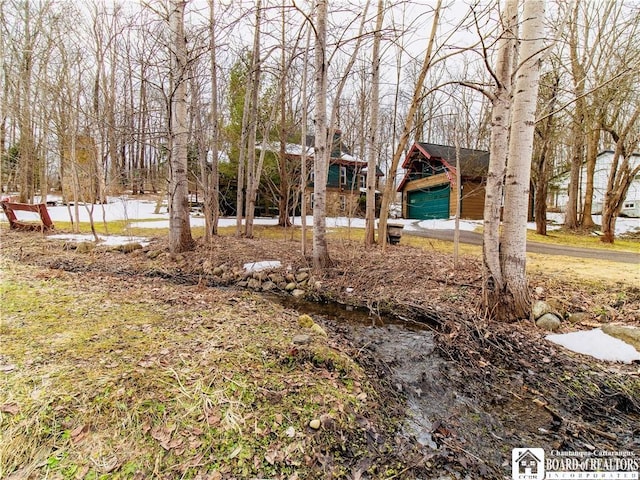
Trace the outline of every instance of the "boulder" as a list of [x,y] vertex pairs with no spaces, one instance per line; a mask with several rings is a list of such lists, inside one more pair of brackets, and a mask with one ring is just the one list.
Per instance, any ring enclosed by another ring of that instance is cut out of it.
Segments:
[[221,276],[225,273],[223,268],[219,267],[215,267],[212,272],[214,276]]
[[295,277],[295,280],[298,282],[302,282],[308,279],[309,277],[309,276],[308,272],[304,271],[300,271]]
[[295,290],[297,285],[296,284],[295,282],[291,282],[287,284],[284,289],[289,292],[291,292]]
[[261,282],[258,280],[254,278],[250,278],[247,284],[248,288],[254,289],[255,290],[260,289],[261,285]]
[[305,290],[297,289],[295,289],[292,291],[292,295],[295,297],[301,297],[305,295],[306,294]]
[[305,334],[299,334],[295,336],[294,336],[292,340],[292,343],[296,345],[305,345],[311,343],[312,339],[313,338],[309,335]]
[[574,324],[581,323],[585,321],[589,320],[590,315],[586,312],[575,312],[569,314],[567,319],[570,323]]
[[546,302],[540,300],[533,303],[531,311],[531,315],[534,320],[538,319],[544,315],[552,312],[552,307]]
[[640,352],[640,329],[638,328],[627,326],[610,324],[606,324],[601,327],[603,332],[609,335],[619,339],[632,346],[638,351]]
[[552,313],[546,313],[536,320],[536,326],[544,330],[551,331],[556,331],[560,327],[561,323],[560,319],[556,315]]
[[262,284],[262,290],[265,291],[270,291],[276,289],[276,284],[271,281],[267,281]]

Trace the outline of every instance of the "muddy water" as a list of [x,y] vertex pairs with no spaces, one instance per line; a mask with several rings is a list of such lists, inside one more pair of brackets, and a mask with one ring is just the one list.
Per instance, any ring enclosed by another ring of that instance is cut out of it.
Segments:
[[351,338],[357,346],[368,351],[378,362],[384,366],[388,376],[387,380],[406,400],[406,420],[403,433],[416,439],[419,443],[434,449],[438,447],[432,436],[432,432],[437,428],[436,419],[442,418],[446,406],[456,401],[445,387],[446,382],[441,378],[440,367],[445,361],[435,353],[434,337],[431,329],[427,325],[413,324],[387,317],[371,316],[368,311],[356,309],[338,304],[326,304],[294,300],[277,296],[273,299],[285,306],[310,315],[320,323],[329,323],[348,328]]

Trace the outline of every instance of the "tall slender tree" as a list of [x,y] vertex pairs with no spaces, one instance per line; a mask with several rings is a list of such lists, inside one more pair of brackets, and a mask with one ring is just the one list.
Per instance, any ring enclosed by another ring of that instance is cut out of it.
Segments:
[[370,110],[371,114],[370,128],[368,137],[369,143],[366,182],[366,207],[365,230],[365,245],[370,246],[375,243],[375,217],[376,195],[376,172],[377,168],[379,127],[379,100],[380,78],[380,46],[382,35],[382,30],[384,15],[384,0],[379,0],[378,3],[374,36],[372,55],[371,104]]
[[184,26],[184,17],[186,0],[171,0],[169,7],[169,26],[171,42],[171,61],[170,76],[171,80],[170,117],[170,138],[171,146],[169,204],[170,223],[169,234],[169,245],[171,253],[177,253],[192,249],[194,245],[190,226],[187,169],[188,144],[187,105],[187,47]]

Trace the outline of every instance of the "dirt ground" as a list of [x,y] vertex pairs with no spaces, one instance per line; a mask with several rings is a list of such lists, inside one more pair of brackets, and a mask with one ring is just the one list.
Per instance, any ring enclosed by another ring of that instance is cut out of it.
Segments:
[[[481,274],[478,259],[464,256],[456,269],[449,254],[401,245],[386,248],[364,249],[359,243],[335,239],[330,245],[333,266],[321,274],[312,274],[306,299],[325,305],[337,305],[362,311],[377,328],[372,338],[370,329],[340,321],[340,314],[317,312],[318,321],[365,370],[379,390],[379,405],[403,407],[419,398],[430,428],[428,441],[419,442],[399,425],[377,427],[397,443],[393,461],[404,457],[404,465],[386,478],[480,478],[493,479],[510,478],[511,448],[532,447],[563,451],[631,451],[640,456],[640,371],[637,364],[626,365],[601,362],[565,351],[544,340],[545,334],[527,319],[509,325],[488,321],[480,306]],[[63,242],[46,240],[39,233],[21,233],[1,231],[2,257],[40,268],[105,275],[117,282],[133,277],[159,279],[170,284],[191,285],[203,288],[236,288],[237,279],[222,280],[209,274],[211,265],[240,270],[244,263],[265,260],[281,260],[283,272],[310,268],[309,260],[301,255],[298,242],[266,239],[238,239],[223,235],[207,246],[200,243],[194,251],[175,256],[167,255],[165,238],[155,238],[150,246],[127,253],[99,247],[83,253]],[[563,323],[561,331],[592,328],[608,322],[640,327],[640,287],[623,283],[592,282],[578,278],[547,277],[536,272],[529,280],[533,298],[549,301],[562,315],[584,312],[578,324]],[[428,332],[434,345],[416,356],[415,335],[403,342],[412,351],[412,362],[420,362],[430,355],[438,358],[422,376],[402,377],[408,367],[401,350],[388,351],[389,338],[406,336],[409,331]],[[343,478],[369,478],[362,468]],[[341,459],[356,466],[361,458]]]

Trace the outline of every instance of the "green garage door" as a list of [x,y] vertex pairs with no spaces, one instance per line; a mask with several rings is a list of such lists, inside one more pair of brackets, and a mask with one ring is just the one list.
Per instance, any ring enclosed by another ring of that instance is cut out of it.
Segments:
[[407,195],[407,212],[408,218],[415,219],[440,219],[449,218],[449,210],[450,184],[444,184],[433,187],[410,192]]

